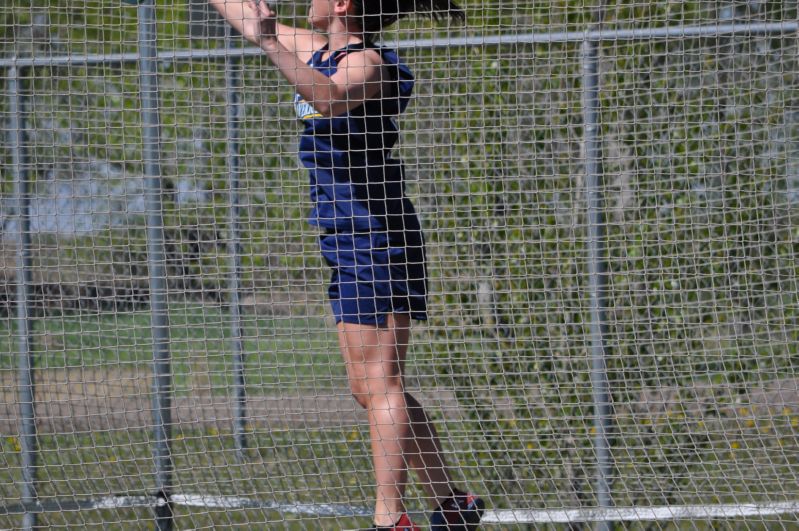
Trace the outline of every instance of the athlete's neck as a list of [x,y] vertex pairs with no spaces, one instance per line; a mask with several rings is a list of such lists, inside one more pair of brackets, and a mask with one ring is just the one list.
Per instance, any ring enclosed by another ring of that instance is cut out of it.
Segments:
[[327,32],[328,42],[328,49],[332,51],[340,49],[352,44],[360,43],[366,41],[363,32],[352,26],[352,22],[344,21],[340,19],[335,19],[330,25]]

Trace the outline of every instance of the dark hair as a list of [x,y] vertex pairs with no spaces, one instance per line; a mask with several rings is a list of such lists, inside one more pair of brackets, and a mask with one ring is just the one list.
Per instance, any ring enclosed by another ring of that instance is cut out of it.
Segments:
[[395,22],[408,16],[417,14],[429,17],[436,21],[440,21],[448,17],[457,22],[465,22],[466,18],[464,10],[450,0],[353,0],[357,17],[362,17],[361,29],[368,34],[378,33]]

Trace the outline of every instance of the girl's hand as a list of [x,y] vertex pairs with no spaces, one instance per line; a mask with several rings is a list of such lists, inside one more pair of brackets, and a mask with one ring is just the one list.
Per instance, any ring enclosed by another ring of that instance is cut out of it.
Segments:
[[260,41],[277,39],[277,28],[276,13],[264,0],[246,0],[247,5],[256,14],[257,20],[256,36]]

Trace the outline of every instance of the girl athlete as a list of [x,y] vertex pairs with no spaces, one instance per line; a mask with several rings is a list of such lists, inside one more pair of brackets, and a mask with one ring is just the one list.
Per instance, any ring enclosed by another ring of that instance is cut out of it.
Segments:
[[404,168],[390,153],[398,137],[396,118],[408,105],[415,78],[393,50],[376,45],[370,37],[396,21],[417,12],[439,19],[446,15],[463,22],[465,13],[449,0],[311,0],[308,18],[312,31],[277,23],[275,11],[259,0],[209,0],[212,4],[242,36],[259,46],[286,79],[296,87],[295,109],[305,128],[299,144],[299,158],[310,174],[313,207],[309,223],[321,227],[320,252],[333,271],[329,294],[337,325],[340,349],[345,360],[351,390],[357,402],[368,411],[372,454],[377,486],[374,529],[418,530],[406,514],[403,502],[409,467],[415,471],[434,506],[430,521],[435,530],[471,530],[477,527],[485,507],[481,499],[455,488],[442,456],[438,435],[418,401],[404,390],[403,370],[412,319],[426,320],[426,279],[424,242],[418,218],[404,191]]

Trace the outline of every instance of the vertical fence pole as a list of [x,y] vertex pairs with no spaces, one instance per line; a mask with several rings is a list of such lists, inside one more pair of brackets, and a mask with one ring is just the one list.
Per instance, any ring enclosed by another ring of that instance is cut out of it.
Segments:
[[241,61],[231,55],[232,47],[231,25],[225,23],[225,51],[226,119],[227,153],[227,164],[229,188],[228,230],[229,282],[228,288],[230,305],[234,379],[234,439],[240,462],[245,459],[245,451],[247,447],[246,432],[247,420],[243,338],[244,334],[241,318],[241,302],[240,298],[241,282],[240,203],[240,121],[243,115],[243,107],[240,96],[242,83]]
[[170,531],[173,527],[173,516],[170,499],[174,468],[170,447],[172,424],[172,383],[166,273],[166,259],[163,212],[163,180],[161,175],[160,158],[161,153],[160,136],[158,73],[156,51],[156,17],[154,0],[146,0],[138,6],[139,31],[138,36],[143,134],[143,144],[148,258],[151,322],[153,345],[153,434],[154,440],[153,455],[156,472],[157,504],[155,509],[156,527],[161,531]]
[[30,303],[32,278],[29,175],[26,166],[22,143],[23,117],[23,107],[19,81],[19,70],[13,66],[8,72],[9,110],[10,116],[8,141],[12,159],[11,165],[15,190],[17,214],[17,256],[16,271],[17,305],[18,375],[20,418],[20,446],[22,471],[21,492],[21,500],[26,509],[23,518],[23,529],[34,529],[37,524],[37,513],[29,510],[37,503],[36,480],[36,470],[38,454],[37,434],[35,421],[34,384],[34,365],[32,317]]
[[[607,260],[604,242],[605,232],[602,185],[601,142],[599,128],[599,41],[585,39],[582,44],[584,144],[585,154],[585,186],[588,224],[589,280],[591,319],[590,333],[591,337],[592,367],[590,372],[595,413],[594,424],[595,431],[594,446],[597,469],[595,490],[598,508],[608,508],[612,506],[609,478],[611,471],[611,460],[608,436],[610,425],[610,404],[606,362],[606,293]],[[601,531],[610,529],[610,522],[597,522],[595,529]]]

